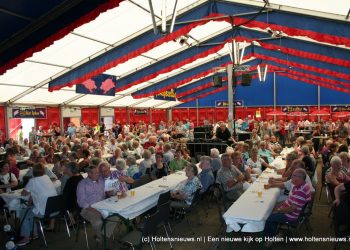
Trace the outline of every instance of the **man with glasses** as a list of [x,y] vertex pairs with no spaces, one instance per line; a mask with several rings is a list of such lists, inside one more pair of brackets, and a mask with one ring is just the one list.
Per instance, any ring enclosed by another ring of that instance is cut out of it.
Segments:
[[[271,214],[268,218],[266,222],[264,231],[265,235],[271,237],[276,235],[279,223],[296,221],[306,203],[310,202],[311,198],[311,188],[310,184],[306,182],[307,174],[304,169],[298,168],[293,173],[291,179],[293,187],[289,194],[288,198],[284,201],[276,205]],[[269,188],[271,184],[267,184],[264,188]]]

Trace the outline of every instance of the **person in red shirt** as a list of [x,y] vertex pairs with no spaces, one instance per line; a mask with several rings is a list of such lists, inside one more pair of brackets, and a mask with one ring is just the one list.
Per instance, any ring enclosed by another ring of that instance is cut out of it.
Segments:
[[9,162],[10,166],[10,173],[13,173],[16,177],[18,180],[20,171],[19,168],[17,166],[17,162],[15,154],[11,148],[9,150],[8,148],[6,154],[5,159]]

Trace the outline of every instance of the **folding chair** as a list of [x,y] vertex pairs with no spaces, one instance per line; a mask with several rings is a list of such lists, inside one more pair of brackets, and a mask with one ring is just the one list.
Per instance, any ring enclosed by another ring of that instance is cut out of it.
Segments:
[[[118,241],[123,245],[127,245],[135,249],[135,246],[137,249],[141,249],[142,245],[142,239],[155,235],[155,231],[156,232],[159,219],[159,212],[157,211],[153,214],[145,217],[145,222],[142,231],[135,230],[130,232]],[[156,249],[155,245],[153,241],[149,240],[148,244],[150,244],[152,250]]]
[[48,197],[44,215],[42,216],[34,216],[33,224],[33,228],[36,221],[39,225],[40,232],[43,237],[44,243],[47,248],[47,243],[43,228],[42,223],[45,220],[53,219],[62,218],[64,219],[68,236],[70,237],[70,233],[66,217],[67,210],[66,212],[65,208],[65,204],[63,195],[58,195],[56,196]]

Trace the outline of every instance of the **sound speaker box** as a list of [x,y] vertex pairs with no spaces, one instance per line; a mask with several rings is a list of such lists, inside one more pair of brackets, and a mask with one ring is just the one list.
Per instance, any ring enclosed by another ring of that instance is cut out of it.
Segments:
[[251,76],[248,72],[247,74],[242,74],[242,80],[241,85],[244,86],[250,86],[251,84],[252,78],[252,74]]
[[220,76],[213,76],[213,87],[222,87],[222,77]]

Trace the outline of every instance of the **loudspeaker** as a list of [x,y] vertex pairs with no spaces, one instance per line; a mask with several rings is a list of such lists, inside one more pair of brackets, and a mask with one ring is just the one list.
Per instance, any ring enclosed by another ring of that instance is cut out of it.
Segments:
[[213,87],[222,87],[222,77],[217,75],[215,76],[213,76]]
[[242,80],[241,85],[244,86],[250,86],[251,84],[252,79],[252,75],[251,75],[248,73],[244,74],[242,74]]

